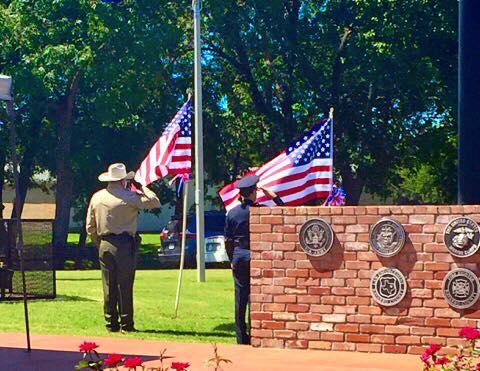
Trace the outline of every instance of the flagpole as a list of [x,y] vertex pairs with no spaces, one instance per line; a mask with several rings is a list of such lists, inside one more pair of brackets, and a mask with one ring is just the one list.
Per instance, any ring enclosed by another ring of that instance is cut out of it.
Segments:
[[201,36],[200,32],[201,18],[201,0],[193,0],[192,5],[194,16],[194,38],[195,60],[195,139],[195,162],[196,166],[195,173],[195,195],[196,217],[196,242],[197,278],[198,282],[205,282],[205,266],[204,223],[204,177],[203,154],[203,133],[202,110],[202,81],[201,58]]
[[329,114],[330,125],[331,129],[330,136],[330,148],[332,164],[332,168],[330,182],[330,196],[332,193],[334,180],[333,182],[334,174],[334,162],[333,139],[333,127],[334,111],[334,107],[330,107]]
[[185,182],[183,186],[183,214],[182,231],[181,252],[179,272],[177,288],[175,306],[175,311],[174,318],[177,318],[180,296],[184,266],[184,265],[186,238],[187,223],[188,205],[189,182]]
[[29,323],[28,300],[24,262],[24,250],[23,233],[21,220],[20,203],[20,192],[17,151],[16,146],[17,144],[15,124],[15,115],[13,101],[13,96],[7,97],[0,96],[0,99],[6,100],[7,114],[10,133],[10,137],[11,155],[13,168],[14,184],[15,196],[14,203],[16,218],[14,219],[16,231],[15,232],[15,245],[19,259],[22,283],[22,292],[24,308],[25,327],[27,346],[27,351],[31,352],[30,327]]

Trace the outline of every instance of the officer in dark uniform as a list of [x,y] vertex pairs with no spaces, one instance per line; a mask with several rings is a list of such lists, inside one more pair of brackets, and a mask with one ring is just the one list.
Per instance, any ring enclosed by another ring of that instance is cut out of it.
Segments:
[[[235,207],[229,211],[226,217],[225,230],[226,249],[230,260],[234,278],[235,286],[235,319],[236,325],[237,343],[242,344],[250,344],[250,336],[247,330],[246,319],[246,309],[249,302],[250,288],[250,244],[249,211],[250,207],[256,207],[261,205],[256,204],[258,176],[251,175],[243,178],[236,185],[240,192],[240,198],[241,204]],[[284,205],[283,201],[273,192],[264,188],[260,189],[278,205]]]

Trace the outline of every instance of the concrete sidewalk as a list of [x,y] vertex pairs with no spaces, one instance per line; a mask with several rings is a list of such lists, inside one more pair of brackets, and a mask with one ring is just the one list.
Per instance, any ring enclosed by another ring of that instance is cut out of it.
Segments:
[[[32,335],[32,353],[25,352],[25,335],[16,333],[0,333],[0,370],[40,370],[71,371],[81,355],[78,351],[78,345],[84,341],[92,341],[99,345],[97,351],[103,355],[110,353],[141,356],[148,368],[160,364],[157,360],[161,350],[167,348],[167,355],[174,356],[173,360],[189,362],[191,366],[188,371],[207,370],[206,361],[213,357],[213,349],[211,344],[205,343],[185,343],[169,341],[161,341],[99,337],[87,337],[44,335]],[[223,358],[229,359],[234,363],[224,366],[225,371],[271,371],[323,370],[327,371],[366,370],[372,371],[383,370],[396,370],[400,371],[420,370],[422,365],[418,356],[407,355],[322,351],[275,349],[263,349],[227,344],[218,344],[219,352]]]

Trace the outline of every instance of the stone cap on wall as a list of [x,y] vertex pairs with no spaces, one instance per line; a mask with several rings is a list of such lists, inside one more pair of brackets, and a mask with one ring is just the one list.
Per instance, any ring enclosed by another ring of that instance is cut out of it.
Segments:
[[333,206],[329,207],[323,206],[288,206],[258,207],[250,209],[250,215],[257,215],[266,214],[293,215],[359,215],[368,214],[370,215],[381,214],[460,214],[465,213],[469,214],[476,213],[480,213],[480,205],[383,205],[381,206]]

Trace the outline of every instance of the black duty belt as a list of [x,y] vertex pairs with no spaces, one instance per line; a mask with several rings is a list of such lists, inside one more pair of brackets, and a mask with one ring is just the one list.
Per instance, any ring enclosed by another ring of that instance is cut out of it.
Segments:
[[101,239],[116,238],[133,238],[131,239],[135,238],[130,234],[126,232],[124,232],[120,234],[114,234],[112,233],[104,235],[101,236]]
[[250,244],[249,238],[245,237],[241,237],[237,238],[234,238],[233,241],[234,248],[249,249],[250,249],[249,242]]

